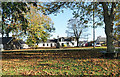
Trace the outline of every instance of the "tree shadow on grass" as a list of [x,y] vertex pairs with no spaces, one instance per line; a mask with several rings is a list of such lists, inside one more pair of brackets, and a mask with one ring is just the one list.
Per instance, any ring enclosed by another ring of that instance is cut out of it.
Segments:
[[[93,58],[108,59],[115,59],[113,58],[109,58],[105,57],[102,53],[99,53],[99,50],[90,50],[92,51],[88,50],[83,50],[85,51],[73,51],[75,52],[71,51],[73,52],[69,51],[67,51],[61,52],[63,51],[57,52],[25,52],[27,51],[20,53],[22,52],[13,52],[9,53],[11,52],[6,53],[8,52],[2,53],[2,57],[3,61],[5,59],[23,59],[21,60],[28,59],[44,59],[49,58],[47,59],[51,58],[55,59],[58,58],[62,58],[77,59],[88,59]],[[120,58],[120,54],[118,58],[119,60]]]

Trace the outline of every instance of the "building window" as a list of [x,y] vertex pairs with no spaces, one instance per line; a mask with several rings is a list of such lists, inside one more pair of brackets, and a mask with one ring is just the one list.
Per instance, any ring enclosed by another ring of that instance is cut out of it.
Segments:
[[52,44],[51,42],[51,46],[52,48]]
[[59,42],[61,42],[61,38],[57,40],[59,40]]
[[64,43],[62,43],[62,46],[64,46]]
[[66,44],[69,45],[69,43]]
[[48,47],[48,44],[47,45]]
[[42,45],[45,46],[45,44]]

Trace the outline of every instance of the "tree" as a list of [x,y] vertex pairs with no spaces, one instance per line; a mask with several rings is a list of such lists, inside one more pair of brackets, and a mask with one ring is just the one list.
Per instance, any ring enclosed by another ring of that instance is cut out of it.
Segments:
[[114,32],[114,37],[118,42],[120,39],[120,3],[117,8],[118,8],[116,13],[114,21],[115,21]]
[[[24,18],[24,14],[28,12],[29,12],[30,8],[27,4],[34,4],[32,5],[36,6],[36,3],[30,2],[1,2],[1,8],[2,12],[1,10],[2,14],[1,12],[2,16],[2,37],[3,37],[5,33],[7,37],[9,37],[9,33],[12,31],[17,29],[18,28],[22,28],[20,29],[24,32],[22,33],[26,33],[26,31],[28,23],[27,19]],[[18,23],[19,21],[19,25],[18,27]]]
[[[45,15],[41,12],[36,9],[38,7],[33,7],[35,6],[31,5],[30,10],[30,12],[29,12],[24,16],[27,20],[28,21],[28,25],[25,36],[27,37],[27,43],[30,45],[35,46],[35,44],[40,42],[41,41],[46,41],[49,36],[50,36],[50,32],[52,32],[54,30],[53,23],[49,17]],[[20,35],[22,34],[20,32],[18,32],[22,30],[17,30],[19,31],[17,32],[13,32],[17,34],[14,35],[19,35],[17,37]]]
[[114,20],[116,12],[116,6],[117,8],[120,3],[118,2],[97,2],[96,5],[95,10],[91,9],[89,9],[93,6],[91,2],[87,3],[83,2],[67,2],[69,3],[65,2],[55,2],[57,3],[53,3],[45,4],[47,9],[46,8],[46,13],[48,14],[55,13],[59,12],[59,9],[66,8],[66,7],[70,8],[74,11],[73,9],[79,9],[79,7],[81,7],[85,9],[88,13],[87,12],[86,16],[90,16],[89,14],[93,11],[97,10],[96,11],[97,15],[101,15],[97,17],[101,18],[99,19],[103,19],[105,26],[105,32],[107,39],[107,52],[114,52],[114,48],[115,50],[113,43],[113,30]]
[[24,17],[23,11],[24,13],[25,11],[25,13],[29,11],[25,9],[27,8],[24,7],[27,7],[27,4],[23,2],[18,2],[20,3],[16,2],[3,2],[1,3],[2,5],[2,38],[4,34],[8,34],[7,35],[8,38],[9,34],[11,31],[17,29],[15,28],[20,28],[16,25],[16,21],[19,21],[21,24],[23,32],[24,31],[25,31],[26,26],[27,22],[27,21]]
[[117,10],[117,15],[116,13],[115,18],[114,22],[115,20],[114,33],[114,41],[119,44],[116,46],[120,46],[119,41],[120,43],[120,18],[119,20],[120,16],[120,4]]
[[[107,52],[114,52],[114,48],[115,50],[113,43],[113,35],[114,37],[113,33],[113,29],[115,14],[116,13],[115,9],[117,6],[116,7],[117,4],[113,2],[114,3],[110,3],[109,5],[111,5],[111,8],[110,8],[109,8],[108,4],[109,3],[101,3],[103,7],[103,10],[104,14],[103,12],[105,26],[105,31],[107,38]],[[111,10],[109,12],[109,9]],[[109,54],[109,56],[110,56],[110,55]]]
[[[85,28],[87,28],[87,26],[85,26],[85,23],[87,23],[82,19],[82,17],[80,18],[80,20],[78,18],[71,19],[68,21],[68,27],[67,28],[69,29],[66,31],[69,34],[70,37],[75,37],[76,41],[77,41],[77,48],[79,46],[79,40],[82,33],[83,33],[84,30],[85,30]],[[81,21],[80,20],[81,20]]]
[[[45,41],[50,35],[50,31],[51,33],[54,29],[55,30],[52,25],[53,25],[53,24],[50,18],[42,13],[40,10],[44,9],[44,8],[39,6],[39,7],[37,6],[36,2],[32,3],[34,2],[4,2],[0,3],[2,4],[2,38],[4,34],[6,34],[8,38],[9,37],[9,33],[12,32],[14,38],[15,36],[18,39],[22,39],[23,37],[27,37],[27,43],[32,45],[40,42],[41,41]],[[36,10],[39,8],[39,12]]]

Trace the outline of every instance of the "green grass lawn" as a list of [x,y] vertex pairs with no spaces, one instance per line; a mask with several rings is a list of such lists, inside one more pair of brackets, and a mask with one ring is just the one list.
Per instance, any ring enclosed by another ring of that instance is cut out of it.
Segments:
[[[14,50],[5,50],[1,52],[11,51],[9,52],[14,51],[41,51],[39,50],[43,51],[47,51],[60,50],[67,50],[72,49],[73,50],[86,49],[93,49],[93,47],[66,47],[68,48],[64,47],[60,47],[62,48],[42,48],[38,49],[40,48],[36,49],[22,49],[18,50],[20,49]],[[107,47],[106,46],[103,46],[99,47],[95,47],[95,49],[107,49]]]
[[49,51],[43,52],[20,52],[6,53],[2,53],[2,75],[118,75],[119,71],[120,73],[120,69],[118,65],[118,64],[120,61],[120,59],[105,59],[103,58],[101,53],[99,53],[95,50],[88,50],[84,51],[83,50],[79,51],[68,51],[50,52]]

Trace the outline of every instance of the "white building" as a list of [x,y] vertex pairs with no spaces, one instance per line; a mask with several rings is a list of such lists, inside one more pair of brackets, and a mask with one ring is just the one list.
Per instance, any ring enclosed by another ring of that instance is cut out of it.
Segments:
[[73,47],[77,46],[77,41],[76,43],[75,38],[71,37],[72,38],[68,37],[60,37],[59,40],[60,46],[66,45],[68,47]]
[[38,45],[38,47],[56,47],[56,43],[50,40],[45,41],[47,42],[40,42]]
[[67,47],[73,47],[77,46],[77,41],[76,43],[75,38],[61,37],[57,39],[49,39],[45,42],[40,42],[38,45],[38,47],[56,47],[56,46],[59,41],[60,46],[62,47],[66,46]]

